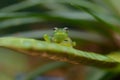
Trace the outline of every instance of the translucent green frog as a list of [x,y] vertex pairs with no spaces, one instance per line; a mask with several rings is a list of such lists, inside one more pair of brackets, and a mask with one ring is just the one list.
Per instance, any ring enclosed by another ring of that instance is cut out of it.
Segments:
[[72,41],[70,37],[68,35],[68,28],[66,27],[64,28],[54,28],[54,32],[52,37],[46,34],[44,34],[44,40],[47,42],[51,42],[60,44],[65,46],[72,47],[76,45],[76,43]]

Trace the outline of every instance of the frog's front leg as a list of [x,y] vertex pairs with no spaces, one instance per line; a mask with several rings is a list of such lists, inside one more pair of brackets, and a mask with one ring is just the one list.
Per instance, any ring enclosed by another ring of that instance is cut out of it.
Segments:
[[46,42],[51,42],[51,38],[48,34],[44,34],[44,36],[43,37]]

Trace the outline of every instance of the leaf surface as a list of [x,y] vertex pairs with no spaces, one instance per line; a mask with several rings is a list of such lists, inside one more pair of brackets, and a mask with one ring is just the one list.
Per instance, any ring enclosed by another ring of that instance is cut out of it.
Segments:
[[8,37],[2,37],[4,38],[0,38],[0,46],[3,47],[15,50],[32,56],[38,56],[45,57],[56,60],[61,61],[67,62],[75,64],[79,64],[82,63],[86,65],[90,65],[94,66],[107,68],[111,67],[115,67],[119,62],[118,62],[111,58],[110,57],[99,54],[94,53],[90,52],[87,52],[79,50],[69,47],[63,46],[59,44],[54,43],[50,43],[43,41],[27,38],[23,38],[9,37]]

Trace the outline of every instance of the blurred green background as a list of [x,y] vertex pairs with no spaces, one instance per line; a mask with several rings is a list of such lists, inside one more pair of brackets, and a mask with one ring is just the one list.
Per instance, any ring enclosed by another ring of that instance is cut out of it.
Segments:
[[[120,48],[120,10],[119,5],[120,1],[118,0],[1,0],[0,3],[0,35],[1,37],[8,36],[23,37],[28,38],[33,38],[43,40],[43,34],[47,33],[48,34],[52,35],[53,30],[51,30],[55,27],[63,28],[64,27],[68,27],[69,29],[69,35],[77,44],[75,48],[78,49],[85,51],[95,52],[103,54],[107,54],[117,52],[119,52]],[[32,75],[33,76],[30,80],[119,80],[119,71],[118,73],[106,71],[102,69],[95,67],[84,65],[74,65],[62,62],[55,62],[55,61],[44,58],[30,56],[4,48],[0,48],[0,80],[24,80],[24,77],[28,77]]]

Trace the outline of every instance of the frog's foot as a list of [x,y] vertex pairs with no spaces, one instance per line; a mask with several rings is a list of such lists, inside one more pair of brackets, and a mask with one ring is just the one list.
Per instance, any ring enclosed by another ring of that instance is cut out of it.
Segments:
[[72,42],[72,45],[75,46],[76,46],[76,42]]
[[69,47],[73,47],[73,45],[69,42],[64,41],[59,44],[65,46]]
[[46,42],[51,42],[51,39],[49,35],[45,34],[44,35],[43,37]]

